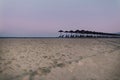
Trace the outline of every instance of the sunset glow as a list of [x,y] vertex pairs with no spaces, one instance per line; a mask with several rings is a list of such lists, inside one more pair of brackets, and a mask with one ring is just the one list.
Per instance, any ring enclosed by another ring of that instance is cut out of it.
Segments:
[[8,37],[15,36],[19,37],[20,36],[29,37],[33,36],[31,37],[48,37],[57,36],[57,31],[61,29],[65,30],[69,30],[82,29],[95,31],[112,32],[120,32],[120,4],[119,0],[0,0],[1,5],[0,8],[0,30],[0,34],[1,38],[3,36]]

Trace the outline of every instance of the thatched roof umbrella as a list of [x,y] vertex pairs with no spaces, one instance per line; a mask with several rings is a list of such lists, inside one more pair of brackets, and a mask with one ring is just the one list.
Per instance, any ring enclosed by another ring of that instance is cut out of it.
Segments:
[[62,30],[57,31],[61,34],[60,35],[59,37],[62,37],[62,33],[65,31]]
[[69,31],[64,31],[65,34],[66,32],[66,36],[64,37],[68,38],[69,37],[67,33],[69,33]]
[[75,31],[71,30],[68,32],[71,33],[71,35],[70,37],[73,37],[73,35],[72,35],[74,32]]
[[80,35],[80,30],[76,30],[75,33],[76,33],[76,37],[80,37],[79,33]]

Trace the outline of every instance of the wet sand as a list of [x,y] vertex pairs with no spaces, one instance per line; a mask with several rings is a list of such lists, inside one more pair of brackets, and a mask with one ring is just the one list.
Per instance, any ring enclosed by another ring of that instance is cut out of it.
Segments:
[[59,39],[55,38],[37,39],[31,38],[27,39],[21,39],[10,38],[6,39],[0,39],[0,80],[120,80],[120,39],[108,38],[110,39],[86,39],[88,38],[80,39],[63,39],[65,38]]

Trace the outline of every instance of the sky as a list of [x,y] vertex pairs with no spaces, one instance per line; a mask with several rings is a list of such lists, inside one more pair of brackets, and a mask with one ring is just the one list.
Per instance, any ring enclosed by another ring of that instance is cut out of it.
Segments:
[[120,0],[0,0],[0,36],[3,37],[51,37],[58,36],[58,30],[62,29],[63,30],[72,30],[81,29],[94,31],[107,32],[120,32]]

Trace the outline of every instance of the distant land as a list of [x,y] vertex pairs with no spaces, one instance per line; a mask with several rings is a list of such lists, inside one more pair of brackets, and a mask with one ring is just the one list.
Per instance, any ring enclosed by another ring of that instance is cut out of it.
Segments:
[[115,33],[118,34],[120,34],[120,32]]

